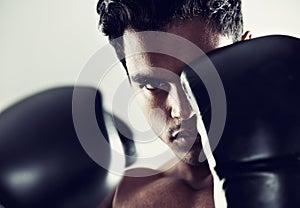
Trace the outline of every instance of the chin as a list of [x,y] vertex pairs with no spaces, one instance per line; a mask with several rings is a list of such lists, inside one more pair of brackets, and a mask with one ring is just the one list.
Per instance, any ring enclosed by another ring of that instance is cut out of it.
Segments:
[[194,166],[199,166],[202,164],[198,161],[198,157],[197,159],[193,158],[185,157],[187,158],[183,158],[181,159],[182,161],[183,162],[189,165]]
[[181,161],[189,165],[194,166],[199,166],[203,163],[199,162],[199,157],[201,150],[202,149],[198,147],[196,150],[196,148],[192,148],[191,150],[186,153],[187,152],[181,153],[177,153],[177,154],[175,153],[179,158]]

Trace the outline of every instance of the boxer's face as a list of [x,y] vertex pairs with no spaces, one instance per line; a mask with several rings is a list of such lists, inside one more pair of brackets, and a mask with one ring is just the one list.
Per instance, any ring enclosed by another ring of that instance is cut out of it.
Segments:
[[[185,64],[173,57],[166,55],[155,53],[144,53],[131,56],[131,50],[146,50],[154,45],[156,49],[166,46],[160,43],[145,41],[144,35],[139,34],[132,30],[126,30],[124,36],[124,44],[127,66],[132,85],[137,93],[136,97],[146,118],[156,134],[184,161],[192,165],[197,165],[199,154],[202,148],[199,135],[196,128],[196,116],[190,104],[189,97],[185,95],[184,90],[180,83],[180,75]],[[166,32],[175,34],[187,39],[197,45],[202,51],[207,52],[221,46],[231,43],[228,39],[216,32],[210,29],[204,30],[205,24],[199,19],[174,22],[168,28]],[[180,50],[180,47],[175,44],[171,50]],[[190,54],[192,61],[195,57],[195,54]]]

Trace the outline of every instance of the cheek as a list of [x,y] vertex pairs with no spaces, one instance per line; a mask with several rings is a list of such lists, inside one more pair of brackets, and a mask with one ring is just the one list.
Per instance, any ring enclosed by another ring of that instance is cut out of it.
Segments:
[[157,136],[161,136],[167,129],[167,120],[168,122],[167,115],[167,111],[164,102],[156,97],[155,96],[147,95],[147,93],[140,93],[140,94],[136,96],[137,101],[145,116],[149,124],[150,125]]
[[135,97],[137,102],[145,114],[149,114],[150,112],[155,111],[158,109],[162,110],[160,111],[165,111],[166,107],[166,101],[165,103],[166,96],[159,95],[155,95],[154,93],[149,92],[145,90],[138,90]]
[[165,112],[159,108],[154,108],[150,110],[148,116],[148,121],[150,125],[154,131],[157,135],[157,136],[161,136],[166,132],[167,128],[167,121]]

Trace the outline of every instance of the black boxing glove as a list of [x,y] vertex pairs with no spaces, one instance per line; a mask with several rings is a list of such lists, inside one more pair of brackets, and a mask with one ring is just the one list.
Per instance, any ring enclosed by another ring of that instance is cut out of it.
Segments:
[[[71,208],[96,207],[114,188],[118,181],[107,181],[109,175],[108,171],[97,164],[90,158],[80,144],[77,133],[75,130],[72,112],[73,91],[75,87],[65,87],[45,91],[29,97],[12,106],[4,111],[0,115],[0,202],[7,208],[39,208],[43,207]],[[94,97],[94,112],[99,128],[103,134],[103,138],[98,138],[107,140],[118,139],[110,137],[109,130],[105,122],[104,116],[110,116],[102,110],[102,102],[100,93],[95,89],[88,87],[76,87],[77,98],[82,106],[88,105],[87,97]],[[123,142],[127,154],[134,155],[135,151],[134,145],[131,140],[126,139],[122,134],[119,134]],[[110,161],[110,148],[101,147],[96,147],[103,156],[102,160],[109,166]],[[124,125],[120,120],[118,125]]]
[[[193,69],[202,70],[208,66],[207,62],[213,63],[222,81],[226,96],[226,105],[227,114],[225,126],[220,141],[216,138],[209,138],[210,143],[219,142],[213,152],[216,164],[215,169],[219,177],[225,181],[223,186],[228,207],[233,208],[255,208],[259,207],[274,208],[300,207],[300,139],[300,58],[299,54],[300,46],[299,39],[286,36],[268,36],[238,43],[213,51],[206,56],[201,57],[192,63]],[[200,110],[207,131],[209,131],[213,110],[210,103],[207,91],[204,86],[203,81],[199,79],[196,72],[189,68],[181,75],[187,80],[184,84],[189,85]]]

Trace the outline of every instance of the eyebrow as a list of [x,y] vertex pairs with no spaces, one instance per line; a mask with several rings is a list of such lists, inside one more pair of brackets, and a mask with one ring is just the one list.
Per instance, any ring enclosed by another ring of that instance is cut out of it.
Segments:
[[137,75],[131,76],[131,80],[136,83],[141,84],[145,84],[153,82],[166,82],[166,80],[159,78],[152,77],[147,75],[139,74],[135,74]]

